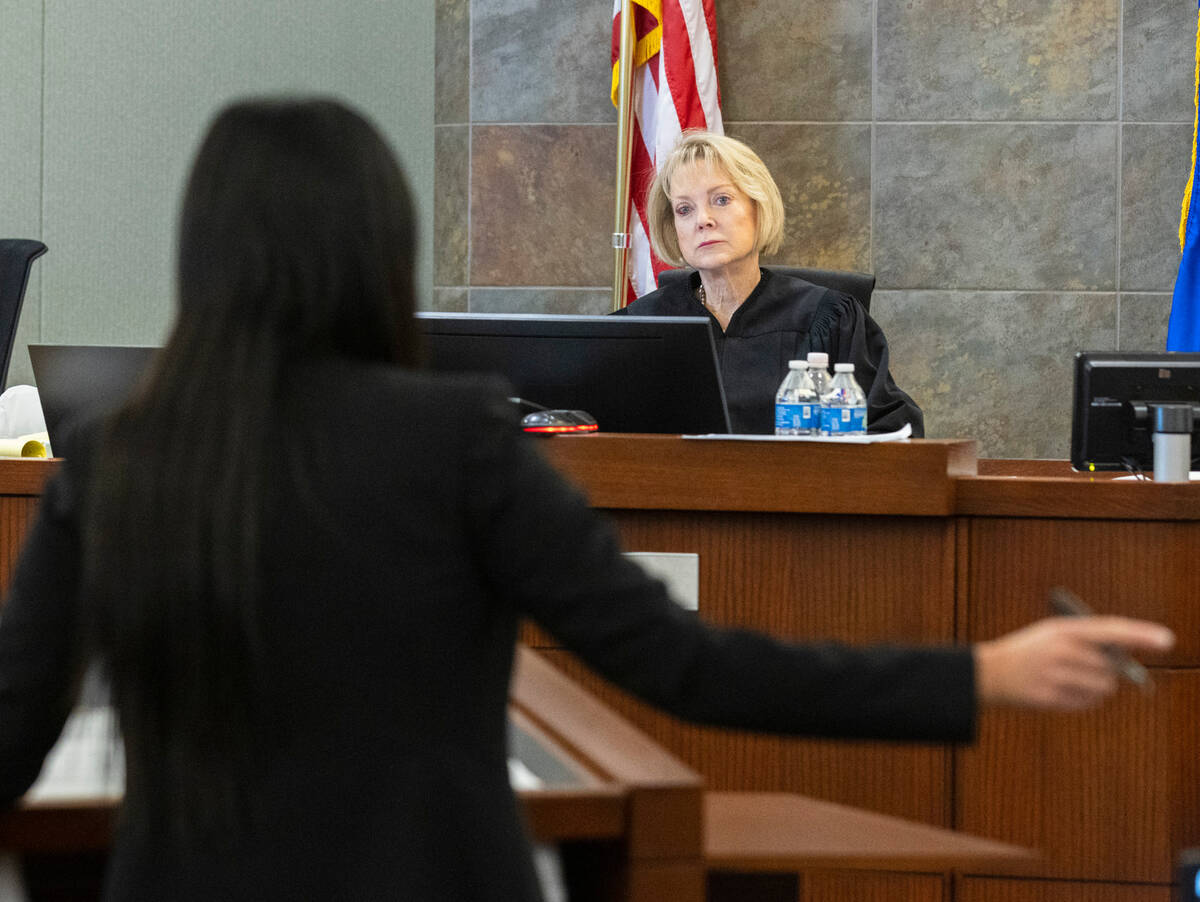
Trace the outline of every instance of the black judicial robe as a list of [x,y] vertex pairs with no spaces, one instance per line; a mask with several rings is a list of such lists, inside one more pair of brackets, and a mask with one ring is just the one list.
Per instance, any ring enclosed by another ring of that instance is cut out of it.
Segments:
[[827,352],[831,363],[854,362],[855,377],[867,396],[868,432],[878,433],[894,431],[910,422],[914,437],[924,436],[922,411],[912,399],[895,385],[888,368],[889,348],[882,330],[856,300],[840,292],[764,269],[761,279],[749,298],[735,311],[725,332],[695,295],[700,275],[694,272],[688,282],[679,281],[639,298],[619,313],[648,316],[710,316],[733,431],[737,433],[770,433],[774,431],[774,397],[792,359],[804,359],[809,351]]

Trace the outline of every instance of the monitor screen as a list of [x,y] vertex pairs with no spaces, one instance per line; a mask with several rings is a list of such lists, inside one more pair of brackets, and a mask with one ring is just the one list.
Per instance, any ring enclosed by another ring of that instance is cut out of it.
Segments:
[[600,431],[687,434],[726,433],[731,430],[712,337],[707,317],[675,317],[543,316],[520,314],[419,313],[418,324],[423,331],[428,365],[433,370],[494,372],[508,379],[519,397],[544,407],[584,410],[596,419]]
[[[1070,462],[1075,470],[1154,470],[1154,459],[1149,422],[1136,423],[1132,403],[1181,403],[1200,404],[1200,353],[1169,353],[1079,352],[1075,359],[1074,395]],[[1198,448],[1193,437],[1193,469]]]
[[145,346],[99,346],[31,344],[28,349],[52,448],[56,456],[66,456],[70,453],[65,444],[65,426],[76,417],[96,415],[116,409],[129,393],[140,374],[145,370],[158,349]]

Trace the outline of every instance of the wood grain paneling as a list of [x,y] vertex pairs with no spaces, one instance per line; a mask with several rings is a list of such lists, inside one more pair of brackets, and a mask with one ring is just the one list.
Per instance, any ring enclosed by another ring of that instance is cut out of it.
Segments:
[[711,868],[732,872],[787,873],[838,870],[940,874],[957,870],[985,873],[1022,873],[1039,858],[1035,851],[987,839],[791,793],[713,792],[705,792],[705,856]]
[[1080,475],[1073,471],[1069,461],[1058,459],[987,458],[980,458],[977,462],[977,476],[991,476],[995,475],[1006,476],[1071,478]]
[[739,510],[920,515],[949,515],[955,507],[955,476],[975,473],[975,442],[958,440],[930,440],[852,445],[811,442],[752,442],[729,440],[690,440],[664,435],[595,434],[551,437],[541,446],[557,468],[586,487],[594,506],[650,509]]
[[1039,880],[1016,880],[974,877],[959,879],[956,889],[956,902],[1171,902],[1172,896],[1170,887]]
[[[951,521],[935,517],[871,518],[829,515],[625,509],[605,511],[617,526],[624,546],[630,550],[698,553],[700,569],[699,616],[718,625],[750,627],[793,640],[950,642],[954,636],[954,528]],[[651,736],[705,775],[709,788],[795,791],[941,826],[950,825],[949,753],[941,747],[793,740],[702,728],[680,722],[634,700],[600,680],[560,650],[549,657]],[[525,637],[549,650],[555,643],[543,635],[527,632]]]
[[867,874],[859,872],[830,871],[807,873],[801,879],[801,902],[941,902],[948,899],[949,886],[947,878],[941,875],[899,874]]
[[0,499],[0,606],[2,606],[4,596],[7,592],[21,547],[33,518],[39,499],[35,497],[15,495],[2,495]]
[[605,511],[616,524],[624,547],[634,551],[689,552],[700,555],[699,612],[708,622],[761,629],[782,637],[807,640],[830,638],[851,641],[949,641],[953,638],[954,542],[952,523],[940,517],[868,518],[834,515],[612,510]]
[[1197,520],[1200,516],[1197,500],[1198,485],[1183,483],[1174,484],[1116,479],[1119,473],[1077,474],[1060,477],[1035,477],[1000,475],[967,477],[957,480],[956,512],[962,515],[1030,517],[1084,517],[1127,520],[1162,519]]
[[21,495],[39,497],[46,481],[55,471],[62,461],[55,459],[32,458],[0,458],[0,492],[5,495]]
[[950,753],[946,748],[876,743],[842,743],[788,739],[700,727],[678,721],[636,700],[595,676],[564,650],[543,651],[543,655],[704,776],[707,788],[725,790],[776,790],[796,792],[941,826],[950,826]]
[[1054,715],[1023,712],[986,713],[982,719],[977,746],[956,751],[956,828],[1042,850],[1038,874],[1068,878],[1155,882],[1170,881],[1174,857],[1178,849],[1200,838],[1200,807],[1197,787],[1200,777],[1195,751],[1200,741],[1200,675],[1193,671],[1154,671],[1158,688],[1151,698],[1128,688],[1098,710],[1074,715]]
[[[777,636],[800,640],[833,639],[858,642],[948,642],[954,640],[954,530],[952,520],[930,517],[889,517],[869,518],[835,515],[655,510],[605,510],[617,529],[623,546],[632,551],[696,553],[699,560],[699,613],[712,624],[755,628]],[[554,647],[556,643],[544,634],[527,628],[522,638],[533,647]]]
[[[1200,663],[1200,486],[1149,485],[1115,481],[1111,474],[1073,474],[1063,462],[990,463],[957,471],[954,507],[947,517],[899,515],[888,505],[901,496],[866,472],[849,477],[840,465],[824,471],[825,483],[814,486],[803,474],[791,484],[800,495],[770,509],[792,512],[762,515],[757,494],[731,498],[729,447],[714,451],[676,443],[677,452],[705,456],[718,473],[710,479],[696,468],[685,479],[660,476],[678,463],[673,446],[654,444],[653,461],[636,462],[652,444],[630,438],[607,463],[599,461],[600,445],[553,443],[552,450],[615,519],[627,548],[692,552],[701,555],[700,615],[717,623],[747,625],[795,639],[829,636],[853,641],[987,639],[1047,615],[1047,589],[1066,584],[1100,611],[1164,620],[1180,635],[1179,647],[1168,656],[1148,660],[1160,689],[1147,699],[1124,687],[1115,701],[1095,712],[1074,716],[987,712],[975,747],[938,758],[913,749],[765,739],[710,733],[662,720],[604,688],[614,703],[722,788],[789,789],[937,823],[947,773],[953,772],[951,823],[962,830],[1044,850],[1047,860],[1034,872],[1045,876],[1167,884],[1174,850],[1197,841],[1200,775],[1189,751],[1197,747],[1195,669]],[[747,471],[763,463],[769,478],[778,478],[777,466],[755,450],[740,455]],[[928,476],[891,473],[910,490]],[[857,514],[848,515],[843,497],[856,494]],[[654,491],[637,495],[643,479],[653,482]],[[876,494],[891,500],[872,508]]]
[[[965,613],[970,641],[992,638],[1048,613],[1047,590],[1056,584],[1068,587],[1098,611],[1160,620],[1175,630],[1179,644],[1173,652],[1148,664],[1200,666],[1200,521],[1157,520],[1116,522],[1102,519],[1000,518],[970,518]],[[1192,504],[1200,515],[1200,494],[1193,493]]]
[[[794,640],[834,639],[857,642],[888,641],[950,642],[954,635],[954,535],[952,522],[933,517],[875,518],[809,514],[608,510],[626,548],[641,551],[698,553],[700,568],[699,616],[718,625],[750,627]],[[709,788],[795,791],[946,827],[950,823],[949,752],[939,747],[791,740],[696,727],[668,717],[609,686],[560,650],[548,657],[705,776]],[[525,634],[548,649],[554,645],[546,636]]]
[[61,463],[57,459],[0,459],[0,607],[8,589],[19,552],[32,521],[45,483]]
[[[1200,838],[1200,771],[1194,751],[1200,738],[1196,712],[1200,707],[1200,607],[1196,603],[1200,588],[1200,521],[1156,518],[1155,493],[1168,513],[1200,515],[1196,486],[1108,486],[1083,479],[1072,485],[1010,479],[1008,499],[995,506],[1006,511],[1050,486],[1062,496],[1047,495],[1058,516],[964,518],[960,533],[960,615],[964,638],[975,641],[994,637],[1047,614],[1047,590],[1054,585],[1066,585],[1099,611],[1160,620],[1175,629],[1179,645],[1169,656],[1145,657],[1158,687],[1149,697],[1124,684],[1115,700],[1095,711],[1071,716],[1007,712],[984,714],[976,748],[956,751],[956,827],[1040,849],[1046,857],[1038,872],[1045,876],[1168,883],[1173,859],[1178,849]],[[1125,519],[1117,514],[1139,514],[1146,519]]]

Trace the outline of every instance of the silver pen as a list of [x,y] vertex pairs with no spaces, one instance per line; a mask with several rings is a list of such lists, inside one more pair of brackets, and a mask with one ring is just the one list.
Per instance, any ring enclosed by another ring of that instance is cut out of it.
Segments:
[[[1139,687],[1143,692],[1150,693],[1154,688],[1154,683],[1149,671],[1122,649],[1112,645],[1102,645],[1101,649],[1109,659],[1117,673]],[[1094,616],[1095,612],[1084,602],[1068,589],[1061,587],[1052,587],[1049,593],[1049,604],[1054,613],[1063,616]]]

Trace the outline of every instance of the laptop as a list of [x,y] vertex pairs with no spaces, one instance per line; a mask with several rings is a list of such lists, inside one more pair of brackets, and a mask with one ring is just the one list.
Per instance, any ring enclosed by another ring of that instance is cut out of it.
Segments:
[[65,444],[68,424],[77,417],[101,414],[117,409],[157,351],[157,347],[30,344],[28,349],[51,446],[56,456],[65,457],[70,453]]

